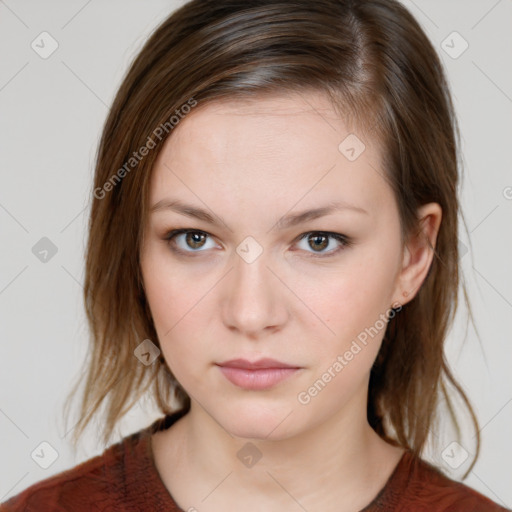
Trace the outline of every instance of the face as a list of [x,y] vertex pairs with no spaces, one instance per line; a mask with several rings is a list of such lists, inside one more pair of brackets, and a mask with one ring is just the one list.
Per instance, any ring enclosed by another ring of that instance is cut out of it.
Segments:
[[[403,256],[398,209],[391,189],[384,179],[378,144],[359,135],[336,115],[325,96],[310,94],[306,96],[265,97],[249,102],[217,102],[195,108],[174,130],[159,155],[151,176],[150,207],[141,255],[143,282],[163,354],[173,374],[191,397],[193,409],[198,404],[231,434],[243,437],[275,439],[296,435],[327,421],[357,401],[364,409],[370,369],[379,349],[392,304],[399,298],[397,284]],[[272,358],[276,368],[243,369],[221,364],[237,358],[252,362]],[[293,420],[268,435],[292,412]]]

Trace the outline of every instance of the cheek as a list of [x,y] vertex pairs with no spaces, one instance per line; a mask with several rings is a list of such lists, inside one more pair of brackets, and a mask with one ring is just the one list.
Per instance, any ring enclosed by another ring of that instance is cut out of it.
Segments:
[[[173,332],[179,324],[180,320],[192,311],[213,284],[213,277],[207,273],[203,276],[195,272],[188,271],[185,266],[176,264],[172,259],[164,243],[155,242],[150,244],[141,262],[141,267],[146,294],[157,330],[164,334],[170,331]],[[161,341],[165,341],[165,336]]]
[[[347,402],[358,392],[365,394],[370,370],[378,354],[387,325],[386,312],[389,316],[388,299],[392,282],[389,269],[383,269],[373,260],[373,266],[361,258],[358,263],[350,266],[343,272],[324,281],[321,293],[315,293],[316,288],[311,288],[305,301],[309,301],[312,310],[329,326],[330,332],[323,326],[319,326],[323,331],[322,339],[308,345],[312,363],[312,377],[301,389],[297,397],[301,410],[315,421],[322,417],[321,411],[334,411]],[[303,404],[314,404],[311,409]]]
[[177,272],[176,266],[169,264],[170,258],[165,256],[160,249],[153,246],[147,252],[141,262],[141,268],[146,297],[148,302],[157,334],[165,357],[170,344],[168,340],[184,338],[175,336],[182,326],[183,321],[201,297],[201,287],[200,281],[190,282],[190,276],[186,276]]
[[141,262],[141,267],[146,295],[163,355],[171,371],[182,385],[194,388],[201,384],[193,379],[203,368],[204,358],[211,349],[211,324],[210,320],[212,313],[211,308],[211,293],[216,284],[219,284],[219,274],[207,266],[201,267],[176,264],[169,255],[164,244],[152,243]]
[[[175,377],[182,385],[188,386],[187,376],[191,373],[197,361],[197,346],[191,342],[191,336],[201,327],[196,321],[191,323],[190,319],[194,316],[194,305],[198,300],[195,293],[190,292],[189,288],[184,289],[179,287],[182,283],[170,276],[159,278],[149,274],[145,280],[146,293],[163,356],[168,366]],[[182,290],[177,294],[176,289]]]
[[324,275],[318,274],[313,278],[303,277],[300,284],[301,297],[322,320],[338,334],[342,334],[355,326],[362,328],[367,327],[369,322],[374,323],[381,313],[385,313],[391,305],[390,301],[394,288],[394,259],[389,257],[389,261],[359,254],[354,261],[347,262],[341,271]]
[[317,356],[317,361],[328,367],[337,357],[350,350],[346,357],[351,358],[354,353],[359,363],[350,366],[371,366],[378,352],[381,340],[387,326],[386,317],[391,311],[391,299],[394,288],[394,272],[397,260],[397,253],[390,244],[384,252],[373,244],[353,257],[347,259],[340,266],[341,270],[334,272],[316,273],[315,276],[303,275],[300,285],[301,298],[315,314],[302,317],[303,328],[309,332],[313,332],[313,323],[316,331],[322,333],[323,343],[314,343],[310,353]]

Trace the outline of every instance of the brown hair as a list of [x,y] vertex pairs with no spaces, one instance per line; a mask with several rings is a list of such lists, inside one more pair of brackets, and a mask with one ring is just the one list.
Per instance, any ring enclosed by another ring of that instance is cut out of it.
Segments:
[[[134,350],[145,338],[160,346],[144,292],[139,263],[148,203],[149,182],[154,161],[175,124],[196,104],[274,93],[318,91],[326,94],[345,119],[354,119],[360,133],[370,133],[383,144],[385,175],[393,189],[399,209],[403,240],[418,228],[417,208],[428,202],[438,202],[444,212],[431,269],[417,295],[390,320],[369,380],[368,421],[381,437],[421,454],[434,423],[440,398],[446,399],[452,422],[460,433],[447,386],[454,388],[467,407],[476,430],[476,454],[467,476],[478,455],[480,443],[477,419],[463,391],[454,378],[444,357],[444,342],[457,308],[459,282],[458,223],[459,135],[449,90],[440,60],[424,32],[408,11],[395,0],[250,0],[192,0],[173,13],[152,34],[128,70],[106,120],[97,155],[87,249],[84,301],[91,332],[91,344],[79,419],[74,434],[75,443],[103,403],[106,409],[101,430],[106,443],[120,418],[150,389],[156,405],[165,414],[190,407],[190,398],[175,379],[161,355],[147,367],[134,356]],[[466,289],[462,286],[465,302],[471,315]]]

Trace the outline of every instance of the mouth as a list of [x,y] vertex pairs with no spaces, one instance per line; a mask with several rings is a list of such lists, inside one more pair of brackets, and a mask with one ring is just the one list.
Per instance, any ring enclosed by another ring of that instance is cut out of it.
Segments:
[[262,390],[269,389],[288,378],[299,371],[301,367],[295,366],[275,360],[266,358],[253,362],[248,361],[244,359],[236,359],[216,364],[226,379],[236,386],[248,390]]

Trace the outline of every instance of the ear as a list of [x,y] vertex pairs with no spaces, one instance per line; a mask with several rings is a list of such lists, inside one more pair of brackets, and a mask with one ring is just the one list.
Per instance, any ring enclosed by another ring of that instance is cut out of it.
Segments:
[[397,277],[395,292],[395,303],[405,304],[413,299],[417,293],[425,279],[431,266],[442,216],[442,209],[438,203],[428,203],[418,209],[419,227],[417,232],[410,235],[404,246],[402,266]]

